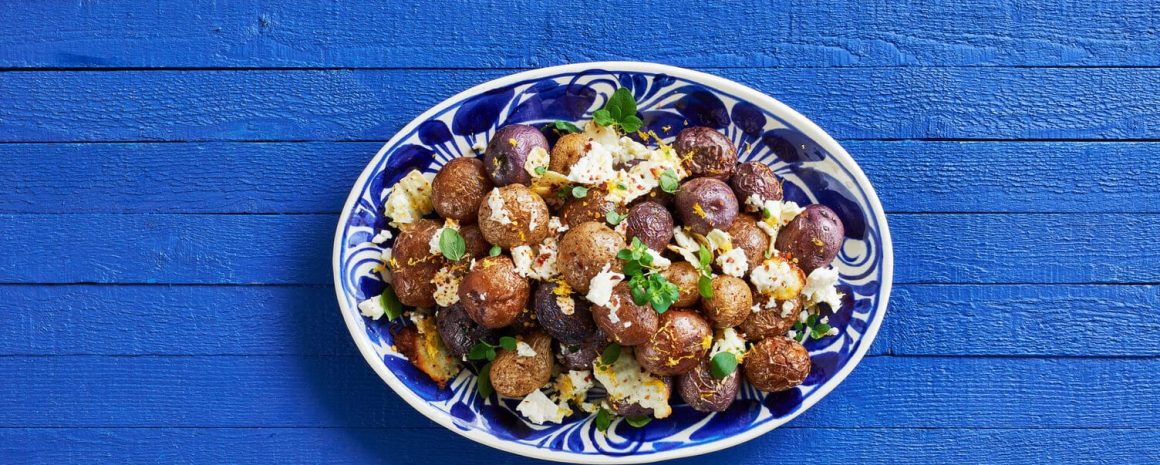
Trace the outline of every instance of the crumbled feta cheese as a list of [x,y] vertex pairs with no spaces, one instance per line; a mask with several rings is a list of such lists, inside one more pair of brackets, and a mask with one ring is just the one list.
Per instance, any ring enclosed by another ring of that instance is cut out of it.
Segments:
[[565,295],[563,296],[556,296],[556,303],[559,308],[561,313],[565,315],[573,315],[575,311],[575,302],[573,298],[569,295]]
[[519,341],[517,344],[517,355],[521,357],[536,357],[537,353],[530,345],[523,341]]
[[602,184],[615,176],[613,155],[606,146],[596,141],[590,141],[586,153],[573,164],[567,177],[570,182],[578,184],[591,185]]
[[584,127],[584,134],[593,140],[603,145],[613,147],[619,146],[620,135],[615,128],[602,126],[590,120]]
[[[763,218],[763,221],[772,225],[781,226],[786,224],[805,210],[796,203],[791,201],[765,200],[760,204],[760,209],[763,213],[768,211],[771,218]],[[754,201],[759,197],[755,194],[745,201],[749,204]]]
[[382,244],[393,237],[393,235],[391,231],[387,229],[384,229],[372,238],[372,243],[377,244]]
[[769,294],[780,300],[788,300],[797,296],[804,285],[805,278],[802,270],[782,257],[776,256],[766,260],[760,265],[754,268],[750,274],[750,281],[758,292],[762,294]]
[[806,299],[809,304],[814,305],[825,302],[832,310],[836,311],[840,308],[842,295],[837,289],[838,279],[838,272],[831,267],[819,268],[812,271],[807,278],[801,293]]
[[504,225],[512,224],[511,213],[507,210],[502,196],[499,192],[498,188],[491,190],[486,200],[488,206],[491,210],[490,219]]
[[567,231],[568,227],[564,224],[560,218],[556,216],[553,216],[549,218],[548,226],[550,235],[555,235]]
[[793,300],[787,300],[782,303],[781,309],[782,309],[780,316],[783,318],[786,318],[790,316],[795,307]]
[[570,400],[578,404],[585,400],[588,392],[595,386],[591,371],[589,370],[571,370],[565,373],[561,373],[557,378],[555,389],[562,400]]
[[517,246],[510,249],[516,273],[524,277],[543,281],[553,279],[559,275],[557,264],[558,247],[557,240],[553,237],[547,237],[541,244],[534,248],[527,246]]
[[661,270],[666,269],[671,266],[672,262],[653,249],[650,248],[645,250],[652,258],[650,267],[654,269]]
[[[618,324],[622,321],[619,317],[618,313],[620,306],[620,295],[615,295],[617,296],[612,296],[609,302],[606,306],[610,311],[608,317],[610,322],[614,325]],[[629,327],[626,324],[625,328]]]
[[669,249],[681,255],[685,260],[694,265],[695,268],[700,269],[698,253],[700,247],[699,243],[681,227],[675,227],[673,231],[676,244],[667,246]]
[[669,404],[669,389],[661,378],[654,376],[643,369],[636,360],[630,347],[623,347],[619,358],[611,364],[595,363],[593,373],[594,377],[604,386],[608,394],[608,402],[615,402],[622,401],[629,404],[637,403],[644,408],[653,410],[653,416],[658,419],[667,417],[671,414],[672,410]]
[[524,168],[529,175],[534,178],[542,176],[535,170],[538,168],[542,168],[546,170],[549,164],[549,154],[544,148],[536,146],[532,148],[527,155],[524,165]]
[[433,204],[431,199],[432,189],[430,180],[418,170],[413,170],[394,185],[384,205],[384,214],[391,219],[389,224],[394,227],[414,222],[433,211]]
[[740,278],[744,277],[745,274],[748,269],[748,261],[743,249],[739,248],[734,248],[718,256],[716,261],[724,274]]
[[381,295],[379,295],[363,301],[358,304],[358,308],[363,316],[370,318],[374,320],[379,320],[385,313],[385,308],[382,301]]
[[533,178],[531,184],[530,189],[538,195],[545,198],[556,195],[557,191],[563,187],[569,184],[567,177],[559,172],[548,170],[541,176]]
[[623,164],[633,160],[648,158],[652,150],[643,144],[626,136],[622,136],[618,141],[618,150],[616,152],[618,164]]
[[724,330],[720,330],[709,353],[709,357],[711,358],[719,353],[725,352],[732,353],[736,358],[738,362],[742,361],[747,350],[745,340],[741,338],[734,328],[725,328]]
[[451,265],[443,266],[433,277],[432,281],[435,285],[434,298],[438,306],[447,307],[459,302],[458,288],[464,276]]
[[732,242],[732,237],[726,232],[718,229],[714,229],[705,236],[705,238],[711,248],[715,251],[727,251],[733,249]]
[[586,297],[592,304],[603,306],[607,306],[612,295],[613,287],[625,279],[623,274],[610,271],[610,264],[606,264],[601,271],[590,280],[589,290]]
[[561,423],[566,416],[572,412],[568,408],[562,407],[553,401],[540,390],[536,390],[526,396],[517,406],[517,411],[524,415],[528,420],[535,424],[544,424],[545,422],[556,423]]
[[757,227],[768,235],[770,239],[768,242],[768,247],[765,255],[772,257],[778,254],[775,245],[780,227],[769,223],[765,221],[759,221],[755,223]]

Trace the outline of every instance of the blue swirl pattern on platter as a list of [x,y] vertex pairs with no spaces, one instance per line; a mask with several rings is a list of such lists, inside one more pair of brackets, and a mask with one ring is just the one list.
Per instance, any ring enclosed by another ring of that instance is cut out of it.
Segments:
[[[591,70],[523,81],[464,98],[428,118],[386,150],[363,185],[355,186],[360,195],[352,210],[345,213],[339,262],[341,297],[346,300],[346,311],[353,312],[380,359],[406,386],[464,430],[481,430],[502,440],[575,454],[638,455],[685,448],[720,440],[797,413],[805,400],[817,394],[848,363],[863,344],[868,327],[884,310],[879,293],[883,277],[882,228],[872,210],[871,201],[850,170],[802,132],[770,112],[719,89],[664,74]],[[606,434],[597,432],[592,416],[573,415],[560,425],[533,425],[514,412],[515,401],[493,397],[484,402],[475,392],[475,375],[466,369],[443,390],[391,348],[390,323],[358,317],[357,302],[381,293],[384,285],[373,270],[384,247],[368,240],[387,226],[381,209],[392,185],[413,168],[432,173],[452,158],[475,155],[473,147],[483,147],[497,128],[514,122],[542,126],[555,120],[584,121],[620,86],[632,91],[647,129],[669,141],[685,126],[705,125],[722,131],[737,145],[741,161],[756,160],[769,165],[785,180],[785,197],[800,204],[823,203],[839,214],[848,235],[834,265],[840,274],[844,301],[830,318],[831,325],[839,329],[839,335],[805,343],[814,364],[804,384],[786,392],[765,394],[744,383],[736,402],[725,412],[707,415],[694,411],[673,394],[673,416],[638,429],[616,421]]]

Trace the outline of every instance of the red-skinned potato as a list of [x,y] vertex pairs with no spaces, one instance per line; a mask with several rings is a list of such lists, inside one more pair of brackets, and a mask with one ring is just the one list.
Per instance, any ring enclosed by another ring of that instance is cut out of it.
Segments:
[[480,259],[474,268],[467,273],[460,285],[458,294],[466,312],[474,321],[487,328],[500,328],[512,324],[524,310],[529,299],[530,289],[527,279],[516,273],[514,265],[509,257],[501,255]]
[[667,209],[655,202],[643,202],[635,205],[628,212],[627,217],[622,221],[626,221],[626,239],[630,242],[634,237],[638,238],[647,246],[655,251],[663,252],[673,236],[673,218]]
[[728,229],[738,214],[738,202],[731,188],[721,180],[710,178],[696,178],[686,182],[680,186],[675,198],[675,205],[678,216],[683,224],[690,227],[699,234],[707,234],[714,229]]
[[614,287],[608,306],[593,305],[591,309],[595,322],[612,341],[624,346],[632,346],[644,343],[656,332],[659,322],[658,313],[647,303],[643,305],[638,305],[633,302],[628,282],[621,282]]
[[706,357],[695,369],[678,377],[676,381],[678,394],[695,410],[701,412],[721,412],[726,410],[736,398],[740,385],[742,367],[738,366],[734,372],[721,379],[714,378],[711,373],[710,360]]
[[548,154],[549,145],[545,136],[537,129],[531,126],[519,124],[513,124],[502,127],[496,131],[485,150],[482,162],[494,186],[504,186],[512,184],[531,185],[531,176],[525,168],[525,164],[531,152],[537,149],[544,151],[544,155]]
[[635,348],[635,357],[644,369],[658,376],[673,376],[688,372],[696,367],[704,358],[712,343],[713,332],[708,323],[696,313],[686,310],[670,309],[661,315],[657,331],[645,342]]
[[806,207],[802,212],[779,231],[775,246],[779,251],[789,254],[803,271],[807,275],[815,269],[828,266],[838,254],[844,239],[844,226],[835,212],[822,204],[814,204]]
[[[743,203],[745,211],[754,212],[760,211],[760,205],[766,200],[783,200],[782,182],[768,165],[755,161],[750,161],[738,165],[730,180],[730,184],[739,202]],[[755,204],[749,200],[756,196],[758,200]]]
[[406,306],[427,308],[435,306],[434,292],[435,292],[434,278],[439,269],[447,262],[442,256],[431,253],[429,244],[432,236],[442,228],[442,224],[433,220],[421,219],[413,223],[403,225],[393,247],[393,256],[388,264],[391,276],[392,287],[401,303]]
[[483,166],[483,162],[475,158],[462,157],[451,160],[440,169],[432,182],[432,202],[435,210],[441,217],[454,219],[463,224],[471,224],[477,221],[478,208],[487,194],[494,187]]
[[694,177],[712,177],[723,180],[728,179],[733,172],[738,159],[737,151],[732,142],[725,134],[708,127],[698,126],[683,129],[678,135],[673,145],[677,155],[681,157],[684,166]]

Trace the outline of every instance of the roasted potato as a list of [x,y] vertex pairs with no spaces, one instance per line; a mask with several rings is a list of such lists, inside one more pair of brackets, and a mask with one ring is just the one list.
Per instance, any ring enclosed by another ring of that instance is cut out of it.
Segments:
[[566,231],[559,245],[557,263],[566,282],[571,288],[582,295],[587,294],[591,280],[608,265],[610,271],[617,272],[622,271],[622,262],[616,258],[616,254],[627,246],[624,240],[604,223],[592,221],[580,224]]
[[701,412],[721,412],[727,409],[736,398],[740,385],[742,367],[738,366],[735,371],[722,379],[717,379],[712,376],[710,366],[710,360],[706,357],[693,370],[681,375],[676,379],[677,391],[683,400],[695,410]]
[[469,353],[472,346],[481,341],[486,341],[494,345],[499,337],[498,332],[480,325],[471,319],[460,302],[448,307],[441,307],[436,310],[435,317],[436,325],[442,341],[454,357],[461,357]]
[[590,139],[589,136],[583,133],[569,133],[561,136],[557,141],[550,154],[550,160],[549,169],[567,176],[570,172],[572,166],[587,153],[587,145]]
[[537,287],[533,297],[533,304],[538,324],[551,336],[563,344],[578,344],[584,341],[594,333],[597,329],[587,301],[573,295],[568,285],[552,282],[544,282]]
[[701,306],[703,314],[715,328],[725,328],[737,326],[747,319],[750,315],[753,302],[753,297],[748,284],[743,280],[732,276],[720,275],[712,279],[711,286],[713,290],[713,298],[702,298]]
[[624,346],[633,346],[647,342],[658,328],[659,320],[657,313],[649,304],[638,305],[633,302],[628,282],[621,282],[614,287],[608,306],[594,305],[591,309],[595,322],[612,341]]
[[824,267],[830,264],[838,254],[844,240],[844,226],[834,211],[821,204],[813,204],[806,207],[800,214],[779,230],[775,245],[778,250],[789,255],[807,275],[815,269]]
[[712,343],[713,332],[708,323],[696,313],[686,310],[671,309],[660,315],[658,329],[644,342],[635,348],[635,356],[639,364],[649,372],[659,376],[673,376],[688,372],[696,367],[705,357]]
[[662,271],[661,274],[668,281],[676,285],[679,292],[679,298],[673,305],[674,307],[683,308],[693,307],[702,299],[698,287],[700,275],[695,266],[686,261],[679,261],[672,264],[669,268]]
[[491,246],[483,236],[481,231],[477,225],[472,224],[460,227],[460,233],[465,242],[465,259],[461,259],[469,262],[473,258],[481,258],[488,255]]
[[672,240],[673,232],[673,218],[667,209],[655,202],[643,202],[637,204],[630,209],[624,221],[626,221],[626,240],[631,241],[634,237],[640,239],[642,243],[655,251],[661,252],[665,251],[667,244]]
[[530,293],[530,287],[527,279],[516,273],[512,260],[508,256],[500,255],[493,257],[487,257],[478,261],[475,267],[468,272],[459,286],[458,294],[465,310],[472,320],[487,328],[500,328],[512,324],[526,307]]
[[[752,312],[745,321],[738,326],[738,330],[743,334],[746,340],[755,341],[767,338],[785,336],[797,320],[799,314],[803,307],[803,300],[799,297],[784,301],[776,300],[769,296],[762,296],[758,299],[760,310]],[[767,301],[773,304],[767,306]]]
[[694,177],[712,177],[723,181],[729,178],[733,172],[738,160],[738,155],[735,147],[730,139],[722,133],[709,127],[698,126],[683,129],[678,135],[673,145],[677,155],[681,157],[684,166]]
[[747,215],[740,214],[726,231],[732,238],[732,246],[743,250],[747,260],[748,267],[747,271],[751,271],[761,263],[772,239],[763,231],[756,226],[756,220]]
[[573,228],[582,223],[591,221],[598,222],[606,222],[608,211],[615,211],[622,216],[628,210],[623,206],[618,205],[606,199],[607,193],[603,188],[590,188],[584,198],[575,198],[569,195],[560,210],[560,217],[563,224]]
[[755,161],[750,161],[738,165],[730,180],[730,184],[738,201],[742,203],[746,212],[759,212],[765,200],[783,200],[782,182],[768,165]]
[[414,316],[415,326],[404,326],[393,333],[393,341],[395,346],[414,366],[427,375],[442,389],[446,387],[447,383],[457,375],[462,367],[457,357],[453,356],[448,347],[443,343],[435,324],[430,315],[417,314]]
[[746,378],[753,386],[762,391],[769,392],[777,392],[786,390],[799,385],[803,382],[809,373],[811,366],[811,361],[807,350],[798,342],[785,337],[768,337],[756,343],[746,354],[744,374]]
[[583,342],[576,344],[561,344],[559,351],[560,356],[558,358],[562,365],[569,370],[585,370],[592,369],[592,365],[594,360],[601,355],[610,342],[604,332],[598,328],[587,338]]
[[527,335],[518,337],[520,343],[527,344],[535,355],[522,355],[519,350],[511,351],[504,349],[500,349],[490,368],[489,379],[496,392],[505,397],[523,397],[550,382],[553,363],[552,342],[549,336],[541,332],[534,332]]
[[483,162],[475,158],[462,157],[451,160],[440,169],[432,182],[432,202],[435,210],[441,217],[454,219],[463,224],[471,224],[477,221],[478,211],[485,196],[492,190],[493,185],[484,168]]
[[692,228],[694,232],[701,234],[707,234],[714,229],[728,229],[738,214],[738,202],[731,188],[722,181],[712,178],[703,177],[690,180],[681,185],[675,197],[675,203],[677,214],[683,224]]
[[538,245],[548,234],[549,210],[542,198],[521,184],[514,184],[491,190],[481,205],[478,215],[479,226],[484,238],[490,243],[506,249],[522,245]]
[[435,290],[434,277],[446,262],[442,255],[433,254],[430,249],[430,240],[442,227],[441,223],[426,218],[402,227],[393,247],[393,256],[388,265],[391,277],[392,286],[400,302],[406,306],[428,308],[436,306],[434,296]]
[[512,184],[531,185],[531,176],[525,165],[531,153],[535,150],[543,150],[543,156],[547,159],[549,146],[547,139],[539,130],[531,126],[519,124],[513,124],[499,128],[492,137],[485,150],[482,161],[489,177],[495,186],[506,186]]

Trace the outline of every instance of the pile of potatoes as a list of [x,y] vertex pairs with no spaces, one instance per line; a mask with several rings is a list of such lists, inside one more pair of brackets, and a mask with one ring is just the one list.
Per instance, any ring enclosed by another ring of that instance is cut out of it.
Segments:
[[[782,182],[767,165],[755,162],[738,163],[737,150],[727,136],[709,127],[688,127],[679,132],[672,146],[688,175],[673,194],[658,189],[624,206],[607,200],[602,186],[590,186],[585,197],[537,194],[525,165],[533,151],[542,150],[550,154],[548,169],[565,175],[585,154],[589,136],[584,133],[565,134],[552,146],[539,128],[515,124],[498,129],[480,158],[457,158],[445,164],[432,181],[432,203],[439,218],[457,220],[467,251],[458,264],[431,252],[430,239],[444,224],[441,220],[423,219],[401,226],[386,273],[400,302],[409,307],[434,308],[435,325],[445,347],[456,358],[464,357],[480,340],[495,344],[501,336],[514,335],[536,353],[522,357],[515,351],[500,349],[490,369],[490,383],[501,396],[522,397],[550,383],[555,364],[568,370],[589,370],[609,343],[630,346],[639,365],[675,388],[683,400],[699,411],[723,411],[735,398],[742,376],[761,391],[781,391],[801,384],[811,369],[809,355],[802,345],[786,336],[804,304],[800,295],[782,299],[758,293],[748,280],[714,272],[711,298],[703,298],[698,289],[699,269],[668,249],[677,226],[701,235],[721,229],[746,256],[749,270],[761,264],[772,242],[781,257],[805,274],[831,264],[843,242],[844,228],[837,215],[824,205],[810,205],[772,238],[758,226],[762,213],[745,199],[782,200]],[[627,279],[613,287],[611,301],[620,305],[593,305],[584,298],[594,277],[601,272],[622,272],[623,263],[615,256],[635,239],[673,262],[661,274],[679,289],[679,300],[664,313],[634,303]],[[519,275],[509,251],[516,246],[534,246],[554,235],[558,241],[557,265],[562,279],[540,281]],[[709,350],[724,328],[734,328],[749,344],[742,363],[733,373],[719,380],[710,374]],[[462,274],[457,304],[435,308],[435,274],[449,265]],[[626,225],[616,229],[606,221],[612,210]],[[631,415],[635,405],[612,405],[618,414]],[[562,234],[548,227],[554,217],[564,226]],[[503,250],[497,256],[488,253],[495,245]],[[777,310],[752,311],[763,305]]]

